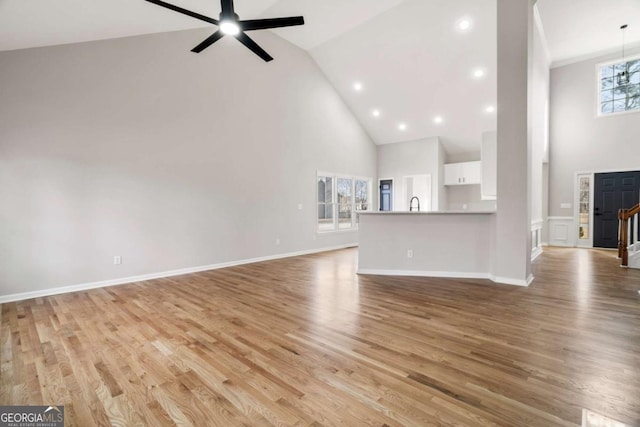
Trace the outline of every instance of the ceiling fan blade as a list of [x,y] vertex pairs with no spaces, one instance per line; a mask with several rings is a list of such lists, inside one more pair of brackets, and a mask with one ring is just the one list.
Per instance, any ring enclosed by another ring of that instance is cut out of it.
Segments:
[[234,13],[234,9],[233,0],[221,0],[221,16],[229,17],[233,17],[235,12]]
[[266,29],[285,27],[292,26],[304,25],[304,16],[295,16],[297,17],[273,18],[269,19],[265,19],[249,20],[239,21],[242,30],[246,31]]
[[183,14],[218,26],[218,20],[187,10],[178,6],[173,5],[165,2],[161,0],[146,0],[146,1],[169,9]]
[[274,59],[265,51],[253,40],[243,32],[241,32],[235,36],[238,40],[257,55],[260,56],[266,63]]
[[210,46],[224,36],[224,32],[223,34],[222,31],[218,30],[202,42],[197,46],[191,50],[192,52],[199,53],[203,50]]

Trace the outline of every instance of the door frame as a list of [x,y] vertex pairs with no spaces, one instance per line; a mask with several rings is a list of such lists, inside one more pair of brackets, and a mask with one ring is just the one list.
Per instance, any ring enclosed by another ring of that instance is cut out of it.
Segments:
[[392,182],[391,191],[391,211],[394,211],[395,202],[394,198],[395,194],[395,184],[394,179],[395,178],[392,177],[388,178],[379,178],[378,180],[377,203],[377,211],[380,212],[380,206],[381,202],[380,198],[381,184],[382,181],[390,181]]
[[[593,224],[594,202],[594,186],[595,174],[629,172],[636,171],[625,168],[623,169],[607,169],[592,171],[580,171],[574,172],[573,193],[573,224],[576,238],[575,247],[593,248]],[[579,178],[585,176],[590,176],[590,187],[589,210],[590,214],[589,227],[589,239],[584,239],[583,243],[579,237]]]

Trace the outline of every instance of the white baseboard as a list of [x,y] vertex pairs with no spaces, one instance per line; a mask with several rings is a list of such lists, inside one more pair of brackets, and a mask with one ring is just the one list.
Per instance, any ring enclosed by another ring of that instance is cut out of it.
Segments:
[[529,277],[525,280],[516,279],[490,275],[491,280],[497,283],[511,285],[515,286],[528,287],[534,279],[533,275],[529,275]]
[[357,273],[367,275],[398,276],[425,277],[451,278],[464,279],[488,279],[496,283],[527,287],[532,281],[534,276],[530,275],[527,280],[521,280],[496,276],[489,273],[471,272],[457,272],[435,271],[405,270],[373,269],[358,269]]
[[450,278],[488,279],[490,278],[488,273],[462,272],[431,271],[411,270],[401,270],[379,269],[358,269],[357,274],[370,275],[395,276],[429,277]]
[[5,303],[72,292],[80,291],[144,281],[212,270],[247,264],[279,259],[299,256],[354,247],[358,246],[357,242],[343,245],[301,251],[255,258],[227,262],[208,265],[147,274],[107,280],[54,288],[7,295],[0,295],[0,304]]
[[531,257],[531,261],[533,261],[540,256],[543,252],[542,247],[537,247],[532,250]]

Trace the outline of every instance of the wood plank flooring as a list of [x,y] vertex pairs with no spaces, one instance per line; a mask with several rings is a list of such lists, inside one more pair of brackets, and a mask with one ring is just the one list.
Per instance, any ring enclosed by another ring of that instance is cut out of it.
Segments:
[[613,251],[548,248],[534,264],[535,280],[528,289],[494,284],[487,281],[356,276],[357,250],[347,250],[267,262],[183,276],[4,304],[1,308],[1,357],[0,404],[64,404],[68,426],[116,425],[121,426],[344,425],[409,426],[574,426],[580,424],[583,407],[630,425],[640,424],[640,271],[619,268]]

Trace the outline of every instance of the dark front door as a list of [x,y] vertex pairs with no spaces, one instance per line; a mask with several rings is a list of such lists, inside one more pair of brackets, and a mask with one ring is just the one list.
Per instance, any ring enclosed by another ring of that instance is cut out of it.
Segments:
[[380,211],[392,211],[392,200],[393,180],[380,180],[380,192],[379,196],[380,204]]
[[618,210],[631,208],[637,204],[639,200],[640,188],[640,171],[632,172],[606,173],[595,174],[594,185],[594,239],[593,243],[594,247],[612,248],[616,248],[618,243]]

